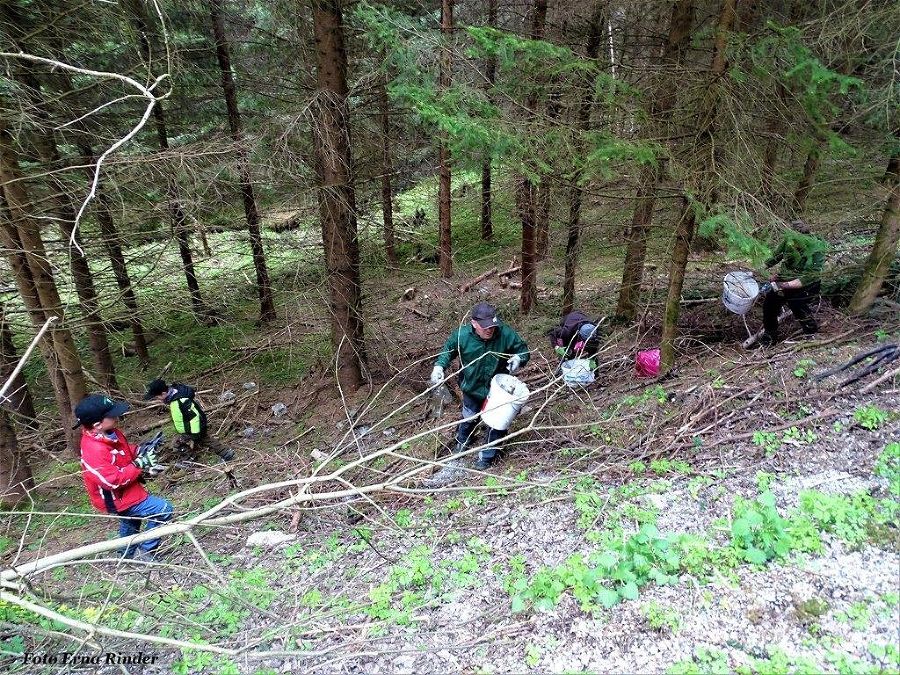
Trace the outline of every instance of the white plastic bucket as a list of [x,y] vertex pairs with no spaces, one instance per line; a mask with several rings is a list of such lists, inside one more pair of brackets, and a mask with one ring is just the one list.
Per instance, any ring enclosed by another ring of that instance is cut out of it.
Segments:
[[530,395],[530,392],[526,384],[514,376],[506,374],[499,374],[492,377],[489,393],[481,412],[481,418],[485,425],[495,430],[504,431],[508,429],[514,419],[518,414]]
[[573,359],[562,362],[561,369],[563,380],[568,386],[573,387],[581,385],[586,385],[594,382],[595,378],[591,365],[591,361],[587,359]]
[[752,273],[744,271],[735,271],[727,274],[724,279],[722,301],[728,310],[739,315],[745,315],[752,307],[760,291],[759,284],[753,277]]

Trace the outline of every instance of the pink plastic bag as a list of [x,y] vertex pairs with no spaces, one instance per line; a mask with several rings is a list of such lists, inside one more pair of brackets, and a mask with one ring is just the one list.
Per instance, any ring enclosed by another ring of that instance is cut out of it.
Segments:
[[636,376],[644,378],[654,378],[659,375],[660,367],[660,349],[640,350],[636,356]]

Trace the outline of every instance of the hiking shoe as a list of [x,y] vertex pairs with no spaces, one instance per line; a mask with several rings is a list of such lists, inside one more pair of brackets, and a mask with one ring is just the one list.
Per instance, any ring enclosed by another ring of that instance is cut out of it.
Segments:
[[222,460],[227,462],[232,460],[235,455],[234,449],[228,448],[217,454]]
[[767,349],[775,345],[777,340],[767,333],[764,333],[759,339],[748,348],[750,350],[763,349]]
[[485,470],[489,469],[492,465],[494,461],[493,457],[488,458],[479,456],[476,460],[473,467],[477,470]]

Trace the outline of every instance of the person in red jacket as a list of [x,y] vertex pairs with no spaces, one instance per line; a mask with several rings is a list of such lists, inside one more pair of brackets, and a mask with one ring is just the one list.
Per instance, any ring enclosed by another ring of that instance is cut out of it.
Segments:
[[[138,447],[128,443],[123,433],[118,427],[119,419],[130,408],[126,402],[115,402],[105,395],[90,395],[80,401],[74,411],[77,422],[82,428],[81,449],[81,460],[84,483],[91,503],[99,511],[120,516],[119,537],[126,537],[139,533],[143,522],[148,530],[172,519],[173,506],[164,499],[149,494],[139,479],[157,463],[153,451],[141,452]],[[161,544],[158,538],[127,547],[122,551],[122,557],[144,560],[153,560],[153,551]]]

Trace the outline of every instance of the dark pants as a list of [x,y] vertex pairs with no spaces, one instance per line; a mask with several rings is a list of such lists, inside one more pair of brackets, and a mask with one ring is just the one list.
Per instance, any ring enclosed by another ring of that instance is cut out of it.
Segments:
[[205,433],[196,435],[190,434],[182,434],[176,445],[186,446],[188,451],[200,452],[205,450],[209,450],[227,462],[234,458],[234,451],[230,448],[224,445],[220,440],[206,432]]
[[[481,410],[485,400],[473,397],[463,391],[462,418],[471,418],[458,426],[457,437],[457,442],[461,447],[469,445],[479,421],[478,414]],[[486,442],[490,443],[501,439],[506,436],[507,431],[488,428]],[[493,459],[499,448],[495,445],[482,449],[479,453],[479,459]]]
[[766,295],[763,304],[763,318],[764,328],[769,340],[775,342],[778,338],[778,317],[784,304],[788,306],[806,334],[813,334],[818,332],[819,327],[812,314],[811,304],[817,300],[820,288],[820,283],[816,282],[798,289],[784,289],[783,294],[771,292]]

